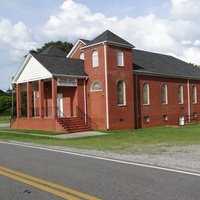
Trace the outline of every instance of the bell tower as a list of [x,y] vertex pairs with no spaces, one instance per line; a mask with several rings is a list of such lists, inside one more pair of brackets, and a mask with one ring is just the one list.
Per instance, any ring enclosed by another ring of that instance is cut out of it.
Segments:
[[82,48],[84,50],[85,62],[84,60],[85,71],[89,77],[87,84],[87,101],[88,113],[94,123],[93,129],[101,129],[113,130],[116,129],[134,129],[134,107],[133,84],[133,62],[132,49],[134,46],[118,36],[111,32],[112,31],[107,30],[89,42],[88,42],[86,46]]

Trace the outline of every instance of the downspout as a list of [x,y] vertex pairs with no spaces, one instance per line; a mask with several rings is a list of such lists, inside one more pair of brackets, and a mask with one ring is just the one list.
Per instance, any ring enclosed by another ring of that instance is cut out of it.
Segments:
[[138,78],[136,73],[135,78],[135,100],[136,108],[135,106],[136,112],[136,129],[138,129],[138,123],[139,125],[138,120],[139,115],[138,110],[138,106],[139,108],[138,103],[138,79],[137,81]]
[[86,82],[88,78],[87,77],[84,81],[84,106],[85,120],[85,124],[87,124],[87,104],[86,91]]
[[105,73],[105,84],[106,100],[106,127],[108,131],[109,129],[109,115],[108,100],[108,80],[107,65],[107,48],[105,43],[103,43],[104,47],[104,57]]
[[190,122],[190,113],[191,115],[190,111],[191,113],[190,108],[190,82],[188,78],[187,80],[187,86],[188,100],[188,122]]

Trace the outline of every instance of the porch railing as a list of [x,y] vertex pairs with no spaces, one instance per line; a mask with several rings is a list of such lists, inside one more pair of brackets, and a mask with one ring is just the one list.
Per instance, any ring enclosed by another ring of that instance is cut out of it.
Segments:
[[76,107],[77,111],[77,116],[82,119],[83,122],[84,120],[85,124],[86,124],[90,126],[91,128],[91,118],[86,115],[88,114],[86,114],[78,107]]
[[[62,118],[64,118],[65,122],[64,120],[65,125],[65,127],[66,125],[69,131],[70,127],[70,122],[69,117],[64,114],[58,107],[57,109],[56,118],[59,123],[62,124]],[[59,118],[58,113],[62,115],[62,117],[60,117]]]
[[[42,110],[41,108],[44,117],[52,117],[52,107],[42,107]],[[40,115],[39,107],[34,107],[36,108],[30,108],[29,111],[31,113],[31,117],[39,117]],[[27,108],[22,108],[20,109],[21,113],[21,117],[27,117]]]

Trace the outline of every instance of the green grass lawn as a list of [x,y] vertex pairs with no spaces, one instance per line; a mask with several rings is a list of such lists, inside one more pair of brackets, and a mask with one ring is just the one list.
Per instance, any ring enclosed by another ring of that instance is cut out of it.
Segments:
[[10,122],[10,116],[0,116],[0,123],[4,123],[7,122],[5,123]]
[[45,135],[59,135],[64,133],[58,132],[49,131],[37,130],[27,130],[23,129],[23,130],[16,129],[12,129],[8,128],[10,129],[4,129],[0,130],[8,133],[13,133],[26,134],[25,136],[29,134]]
[[[169,147],[179,145],[187,145],[200,144],[200,125],[189,125],[191,126],[177,127],[162,127],[141,129],[129,131],[113,131],[107,132],[110,134],[100,136],[88,137],[84,138],[62,139],[32,135],[29,134],[36,132],[34,131],[27,131],[27,134],[18,134],[13,132],[9,130],[5,130],[4,132],[0,132],[0,140],[11,140],[29,142],[42,144],[49,145],[72,147],[90,149],[94,149],[107,151],[122,152],[131,152],[129,153],[137,152],[143,147],[143,152],[148,151],[162,151],[162,146]],[[44,134],[44,132],[40,132],[40,133]]]

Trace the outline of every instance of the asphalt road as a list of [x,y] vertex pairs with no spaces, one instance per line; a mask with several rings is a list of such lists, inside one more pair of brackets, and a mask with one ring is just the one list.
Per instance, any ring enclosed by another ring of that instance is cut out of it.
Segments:
[[105,200],[200,200],[200,177],[191,175],[137,166],[120,163],[75,155],[66,154],[62,153],[12,145],[0,143],[0,200],[33,200],[37,199],[44,200],[52,200],[65,199],[54,194],[35,187],[11,178],[6,175],[7,172],[1,171],[1,167],[3,167],[34,176],[43,180],[52,182],[96,197]]

